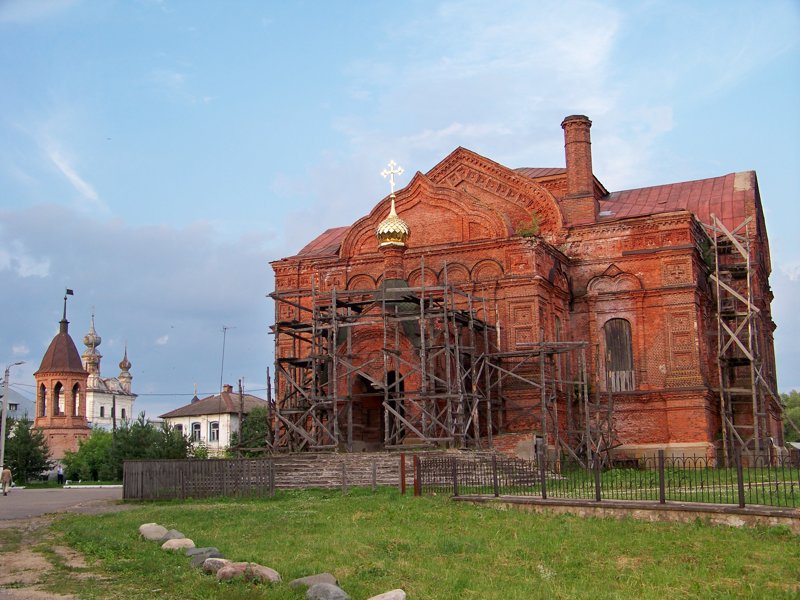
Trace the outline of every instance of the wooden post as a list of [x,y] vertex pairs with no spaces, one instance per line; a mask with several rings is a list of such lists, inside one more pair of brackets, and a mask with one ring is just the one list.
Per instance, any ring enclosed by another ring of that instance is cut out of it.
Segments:
[[406,491],[406,458],[405,453],[400,453],[400,491],[401,495],[405,495]]
[[414,454],[413,461],[414,496],[421,496],[420,465],[419,457]]
[[275,467],[274,458],[269,458],[269,492],[271,497],[275,497]]

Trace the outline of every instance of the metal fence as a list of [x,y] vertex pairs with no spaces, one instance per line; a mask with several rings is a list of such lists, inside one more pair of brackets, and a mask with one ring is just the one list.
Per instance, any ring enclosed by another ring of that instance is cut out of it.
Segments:
[[795,508],[800,506],[800,465],[787,457],[757,456],[738,457],[730,468],[715,467],[707,458],[666,456],[662,449],[655,456],[626,461],[624,467],[602,468],[599,460],[587,465],[570,458],[560,457],[555,460],[541,452],[536,462],[497,456],[418,456],[414,457],[415,494],[442,493],[455,495],[528,496],[545,499],[628,500],[660,502],[694,502],[739,505],[762,505]]

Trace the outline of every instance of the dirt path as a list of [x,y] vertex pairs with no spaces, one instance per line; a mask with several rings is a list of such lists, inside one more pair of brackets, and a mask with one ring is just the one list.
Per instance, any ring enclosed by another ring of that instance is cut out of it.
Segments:
[[[52,490],[31,490],[24,498],[22,489],[17,497],[18,502],[27,500],[27,508],[13,510],[10,504],[0,505],[4,518],[0,518],[0,599],[19,600],[59,599],[64,600],[77,598],[73,595],[58,594],[47,589],[55,581],[97,579],[104,577],[93,571],[81,554],[70,548],[59,544],[50,530],[51,524],[60,512],[77,512],[87,514],[97,514],[131,509],[136,506],[119,504],[117,497],[101,498],[85,496],[46,496],[32,492],[48,492]],[[38,514],[21,518],[7,518],[16,512],[38,513],[45,506],[54,509],[47,514]],[[71,490],[60,490],[60,494],[68,494]]]

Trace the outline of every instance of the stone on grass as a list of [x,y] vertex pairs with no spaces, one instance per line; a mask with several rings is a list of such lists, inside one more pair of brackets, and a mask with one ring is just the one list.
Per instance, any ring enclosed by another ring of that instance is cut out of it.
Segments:
[[209,552],[207,553],[199,554],[191,556],[191,566],[195,568],[202,568],[206,560],[210,558],[224,558],[222,554],[218,552]]
[[306,600],[349,600],[350,596],[337,586],[333,584],[325,583],[319,583],[313,585],[306,591]]
[[318,583],[327,583],[336,585],[338,582],[336,578],[330,573],[321,573],[292,580],[289,584],[290,588],[310,587]]
[[172,539],[181,539],[186,537],[184,534],[174,529],[171,529],[164,534],[160,539],[160,541],[165,542]]
[[216,576],[219,581],[229,581],[241,577],[248,581],[259,583],[264,582],[281,582],[281,576],[274,570],[256,563],[242,562],[230,563],[223,566],[217,571]]
[[406,600],[406,593],[401,589],[396,589],[369,598],[368,600]]
[[206,559],[203,563],[202,568],[204,572],[208,574],[212,574],[216,575],[219,570],[223,567],[232,563],[230,560],[222,558],[211,557]]
[[195,547],[193,548],[188,548],[185,552],[187,556],[194,556],[200,554],[215,553],[213,552],[219,553],[218,548],[214,547]]
[[152,541],[160,541],[167,532],[166,528],[155,523],[147,523],[139,526],[139,533],[144,539]]
[[164,550],[168,550],[172,551],[185,549],[187,548],[191,548],[195,546],[194,542],[188,538],[181,538],[177,539],[172,539],[168,540],[162,544],[161,549]]

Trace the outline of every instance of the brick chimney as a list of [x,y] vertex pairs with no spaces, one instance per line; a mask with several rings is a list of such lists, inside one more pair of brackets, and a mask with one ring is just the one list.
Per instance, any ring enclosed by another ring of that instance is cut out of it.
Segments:
[[572,115],[565,118],[561,125],[564,130],[567,182],[567,193],[561,202],[562,211],[567,222],[572,225],[579,224],[592,223],[597,220],[599,205],[594,195],[594,186],[592,168],[591,143],[590,133],[591,121],[585,115]]
[[223,384],[223,388],[222,392],[225,393],[232,393],[233,391],[233,386],[229,384],[225,384],[224,386]]

